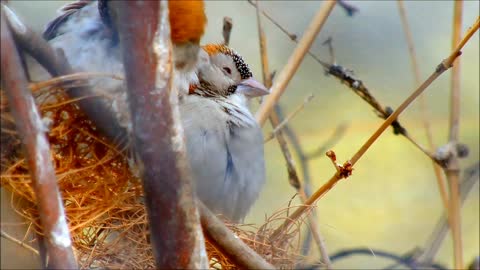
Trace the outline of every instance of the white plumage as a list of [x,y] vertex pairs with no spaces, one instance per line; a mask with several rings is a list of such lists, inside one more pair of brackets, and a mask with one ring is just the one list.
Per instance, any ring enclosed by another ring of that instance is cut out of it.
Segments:
[[[233,221],[242,221],[257,198],[265,180],[265,171],[263,141],[261,130],[248,108],[247,98],[269,93],[264,87],[249,77],[251,73],[239,55],[230,50],[214,52],[200,49],[198,60],[193,70],[185,71],[174,70],[174,86],[180,95],[179,107],[186,140],[187,152],[198,197],[216,214],[221,214]],[[57,21],[55,27],[49,27],[48,38],[51,45],[64,51],[67,59],[75,70],[116,74],[124,74],[119,45],[112,40],[112,32],[102,21],[95,2],[82,6],[62,19]],[[106,96],[105,104],[112,109],[121,125],[131,130],[130,118],[126,95],[125,82],[106,78],[90,79],[91,89],[97,94]],[[192,85],[195,91],[189,92]]]

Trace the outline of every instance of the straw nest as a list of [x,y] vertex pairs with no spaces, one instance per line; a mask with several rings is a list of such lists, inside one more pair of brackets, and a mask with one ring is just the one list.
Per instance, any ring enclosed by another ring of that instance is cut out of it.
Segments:
[[[90,120],[85,117],[79,109],[65,94],[63,90],[47,83],[43,83],[43,90],[34,90],[35,100],[45,121],[49,126],[48,136],[59,187],[62,195],[76,256],[81,268],[154,268],[154,259],[148,238],[148,226],[145,208],[142,202],[142,188],[140,180],[131,173],[125,151],[121,152],[109,145],[99,134]],[[2,141],[1,185],[13,194],[13,208],[31,224],[37,234],[42,234],[35,202],[35,198],[26,162],[21,151],[20,142],[16,135],[12,118],[7,109],[6,98],[1,98]],[[226,224],[240,238],[268,261],[278,268],[292,268],[299,258],[298,254],[301,220],[274,243],[267,241],[269,234],[288,216],[288,208],[275,213],[261,226]],[[220,269],[233,269],[237,266],[207,241],[206,245],[211,268]],[[33,90],[35,85],[30,85]]]

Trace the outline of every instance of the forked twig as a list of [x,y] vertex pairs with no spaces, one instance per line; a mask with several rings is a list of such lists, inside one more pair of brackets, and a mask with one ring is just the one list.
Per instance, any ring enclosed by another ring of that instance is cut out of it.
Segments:
[[[403,0],[397,0],[397,2],[401,20],[405,34],[410,56],[412,68],[415,84],[417,86],[421,84],[420,77],[420,72],[416,55],[413,38],[408,22]],[[422,120],[425,130],[430,151],[434,151],[435,147],[433,141],[433,137],[428,116],[428,111],[425,96],[421,95],[419,98],[420,109],[422,113]],[[433,159],[432,164],[437,181],[437,185],[440,193],[444,208],[448,210],[448,196],[445,184],[445,179],[440,167]]]
[[[290,151],[288,147],[287,142],[284,135],[278,127],[280,127],[280,118],[276,111],[272,111],[269,117],[271,124],[275,128],[278,141],[282,152],[286,161],[289,180],[290,184],[296,189],[300,196],[302,204],[307,198],[303,185],[300,180]],[[265,34],[262,26],[260,13],[261,9],[257,0],[257,9],[256,9],[258,32],[259,33],[260,49],[262,64],[262,71],[264,82],[268,88],[272,86],[272,82],[268,65],[268,59]],[[311,212],[308,216],[310,230],[320,251],[323,260],[326,265],[327,269],[331,269],[332,267],[323,238],[320,233],[315,215]],[[305,101],[300,109],[296,110],[297,112],[302,109],[307,101]]]
[[272,110],[274,106],[278,101],[280,97],[286,89],[289,82],[297,70],[305,55],[312,44],[315,38],[325,23],[336,2],[331,0],[328,0],[323,3],[321,7],[306,30],[303,36],[282,71],[281,71],[271,89],[271,93],[264,101],[257,112],[256,116],[257,121],[262,127]]
[[[354,155],[351,159],[344,163],[343,167],[351,167],[358,161],[378,138],[405,109],[434,81],[447,70],[451,67],[454,60],[461,55],[461,50],[471,37],[475,34],[479,27],[479,17],[471,27],[462,40],[449,56],[440,63],[432,74],[398,107],[398,109],[391,114],[374,133]],[[285,221],[284,223],[277,228],[270,238],[272,241],[293,223],[292,222],[302,215],[308,207],[309,207],[330,190],[331,190],[338,181],[344,178],[341,171],[337,171],[329,180],[328,182],[321,187],[306,201],[304,205],[298,208],[295,212],[290,215],[290,219]]]
[[[274,129],[269,135],[265,137],[264,142],[265,143],[269,141],[275,137],[278,132],[282,130],[289,122],[294,117],[301,111],[305,108],[306,104],[310,102],[313,98],[314,96],[315,95],[311,94],[310,95],[306,97],[302,103],[293,111],[282,120]],[[275,113],[277,112],[272,112]]]

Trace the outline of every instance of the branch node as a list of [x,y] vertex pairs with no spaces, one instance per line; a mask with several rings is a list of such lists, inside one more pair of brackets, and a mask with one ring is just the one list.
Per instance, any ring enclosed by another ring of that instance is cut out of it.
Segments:
[[342,165],[336,162],[336,155],[334,151],[332,150],[330,150],[326,152],[326,156],[330,159],[335,167],[340,178],[347,178],[352,175],[353,167],[353,166],[350,161],[347,161]]
[[[446,144],[437,148],[437,150],[434,156],[437,161],[441,164],[443,168],[448,168],[452,166],[453,161],[454,157],[460,158],[464,158],[468,156],[469,152],[469,147],[462,143],[458,143],[450,142]],[[453,169],[455,168],[450,168]]]

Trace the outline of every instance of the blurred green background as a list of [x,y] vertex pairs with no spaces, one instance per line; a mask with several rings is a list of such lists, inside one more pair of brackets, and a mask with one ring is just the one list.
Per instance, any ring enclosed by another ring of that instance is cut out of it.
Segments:
[[[430,160],[403,137],[396,136],[388,129],[355,166],[353,176],[342,181],[318,202],[319,224],[330,253],[347,248],[363,247],[401,254],[425,243],[443,209]],[[337,63],[352,69],[382,104],[396,107],[413,91],[414,82],[404,34],[395,1],[348,1],[360,9],[356,16],[350,17],[339,7],[335,8],[310,50],[324,60],[329,60],[328,49],[320,44],[329,37],[333,38]],[[312,93],[316,96],[290,124],[297,134],[306,153],[313,151],[330,137],[338,125],[344,123],[348,125],[346,132],[337,145],[333,147],[340,163],[350,158],[376,129],[382,123],[369,106],[333,77],[325,76],[321,66],[307,55],[281,100],[285,113],[290,112],[303,102],[306,96]],[[453,1],[406,1],[405,5],[414,40],[423,81],[432,73],[438,63],[451,52]],[[255,75],[261,80],[261,71],[255,10],[247,1],[205,1],[209,23],[202,43],[222,42],[222,18],[227,15],[233,19],[233,28],[230,45],[242,55],[252,67]],[[479,161],[479,37],[478,32],[464,48],[461,60],[461,106],[460,141],[468,145],[470,150],[469,157],[461,161],[462,169]],[[285,207],[295,191],[288,183],[285,163],[276,141],[266,143],[267,184],[246,222],[262,224],[265,216]],[[322,2],[318,1],[267,1],[261,3],[263,9],[288,30],[300,37]],[[444,145],[448,137],[450,73],[446,72],[425,91],[435,144]],[[477,182],[464,205],[462,212],[462,225],[464,260],[469,263],[479,252],[479,190]],[[46,22],[55,16],[56,9],[70,1],[11,1],[11,6],[36,30],[41,31]],[[280,71],[295,47],[294,43],[274,25],[264,18],[270,69]],[[417,100],[399,118],[412,136],[426,146],[426,140]],[[323,157],[310,162],[313,191],[332,177],[334,169],[330,161]],[[384,268],[389,262],[379,258],[362,256],[339,261],[334,268]],[[463,32],[471,25],[479,14],[479,1],[464,1]],[[449,235],[437,256],[437,262],[452,268],[452,245]],[[2,248],[2,267],[9,266],[5,261],[6,251]],[[272,130],[267,123],[264,134]]]

